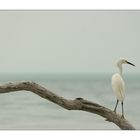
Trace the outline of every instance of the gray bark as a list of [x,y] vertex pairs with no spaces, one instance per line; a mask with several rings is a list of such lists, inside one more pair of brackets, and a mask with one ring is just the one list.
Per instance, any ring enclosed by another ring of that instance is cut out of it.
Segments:
[[0,94],[5,93],[17,91],[21,91],[23,90],[30,91],[40,96],[41,97],[50,101],[68,110],[80,110],[85,111],[99,115],[107,119],[105,120],[111,122],[115,124],[120,128],[124,130],[135,130],[135,129],[125,118],[121,118],[121,116],[113,111],[103,106],[93,102],[85,100],[86,99],[81,98],[77,98],[73,100],[66,99],[62,97],[57,95],[43,87],[38,84],[37,84],[33,82],[27,82],[25,81],[21,82],[15,82],[2,85],[0,85]]

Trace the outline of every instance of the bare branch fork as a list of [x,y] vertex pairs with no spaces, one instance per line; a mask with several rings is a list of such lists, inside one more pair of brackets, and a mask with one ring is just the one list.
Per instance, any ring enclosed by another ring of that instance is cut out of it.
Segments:
[[37,84],[33,82],[28,82],[24,81],[22,82],[15,82],[2,85],[0,85],[0,93],[6,93],[10,92],[26,90],[26,91],[30,91],[40,96],[41,97],[50,101],[68,110],[80,110],[85,111],[99,115],[105,118],[106,118],[107,121],[112,122],[122,129],[125,130],[135,130],[135,128],[125,119],[121,118],[121,116],[113,111],[107,108],[96,103],[91,102],[86,100],[82,98],[77,98],[73,100],[69,100],[57,95],[43,87],[38,84]]

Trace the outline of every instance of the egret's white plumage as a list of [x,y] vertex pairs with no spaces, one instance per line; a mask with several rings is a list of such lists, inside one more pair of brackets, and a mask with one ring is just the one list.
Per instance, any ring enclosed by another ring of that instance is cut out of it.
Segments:
[[125,85],[123,80],[120,74],[118,73],[117,73],[113,75],[112,78],[112,86],[113,90],[116,94],[117,101],[118,99],[121,103],[124,99],[125,95]]
[[117,66],[119,70],[119,73],[115,73],[112,77],[112,85],[113,91],[114,91],[116,95],[117,101],[114,111],[116,112],[116,110],[119,100],[122,104],[122,117],[124,117],[123,108],[123,102],[125,95],[125,85],[124,81],[122,77],[122,71],[123,73],[122,68],[122,64],[129,64],[135,66],[135,65],[129,62],[125,59],[121,59],[117,62]]

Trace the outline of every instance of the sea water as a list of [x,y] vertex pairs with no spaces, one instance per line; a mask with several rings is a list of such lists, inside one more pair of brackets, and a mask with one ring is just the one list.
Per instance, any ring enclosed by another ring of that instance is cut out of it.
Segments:
[[[33,129],[41,130],[45,129],[46,130],[92,130],[109,130],[120,129],[116,125],[110,122],[105,121],[105,118],[101,117],[98,115],[91,113],[77,110],[73,110],[69,111],[47,100],[42,98],[35,94],[31,92],[25,91],[19,91],[15,92],[0,94],[0,129],[17,129],[15,130],[24,129],[28,130],[30,129],[35,130]],[[115,95],[112,90],[111,83],[111,78],[112,74],[99,74],[94,74],[0,74],[0,83],[1,85],[5,83],[19,81],[33,81],[43,86],[58,95],[68,99],[74,99],[78,97],[81,97],[87,100],[100,104],[113,110],[116,103],[116,99]],[[126,95],[124,103],[124,107],[125,117],[133,124],[136,129],[140,129],[140,119],[139,115],[140,111],[140,74],[125,74],[124,78],[126,85]],[[117,112],[121,114],[121,104],[118,104]]]

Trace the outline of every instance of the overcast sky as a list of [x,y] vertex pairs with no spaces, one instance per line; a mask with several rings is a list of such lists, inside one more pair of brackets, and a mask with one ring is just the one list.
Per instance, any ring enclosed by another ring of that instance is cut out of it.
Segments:
[[57,73],[62,72],[69,73],[73,72],[84,73],[104,72],[103,73],[113,72],[117,71],[115,63],[120,58],[126,58],[137,66],[135,67],[125,65],[125,71],[128,72],[138,73],[140,69],[140,11],[0,11],[0,73],[4,72],[17,73]]

